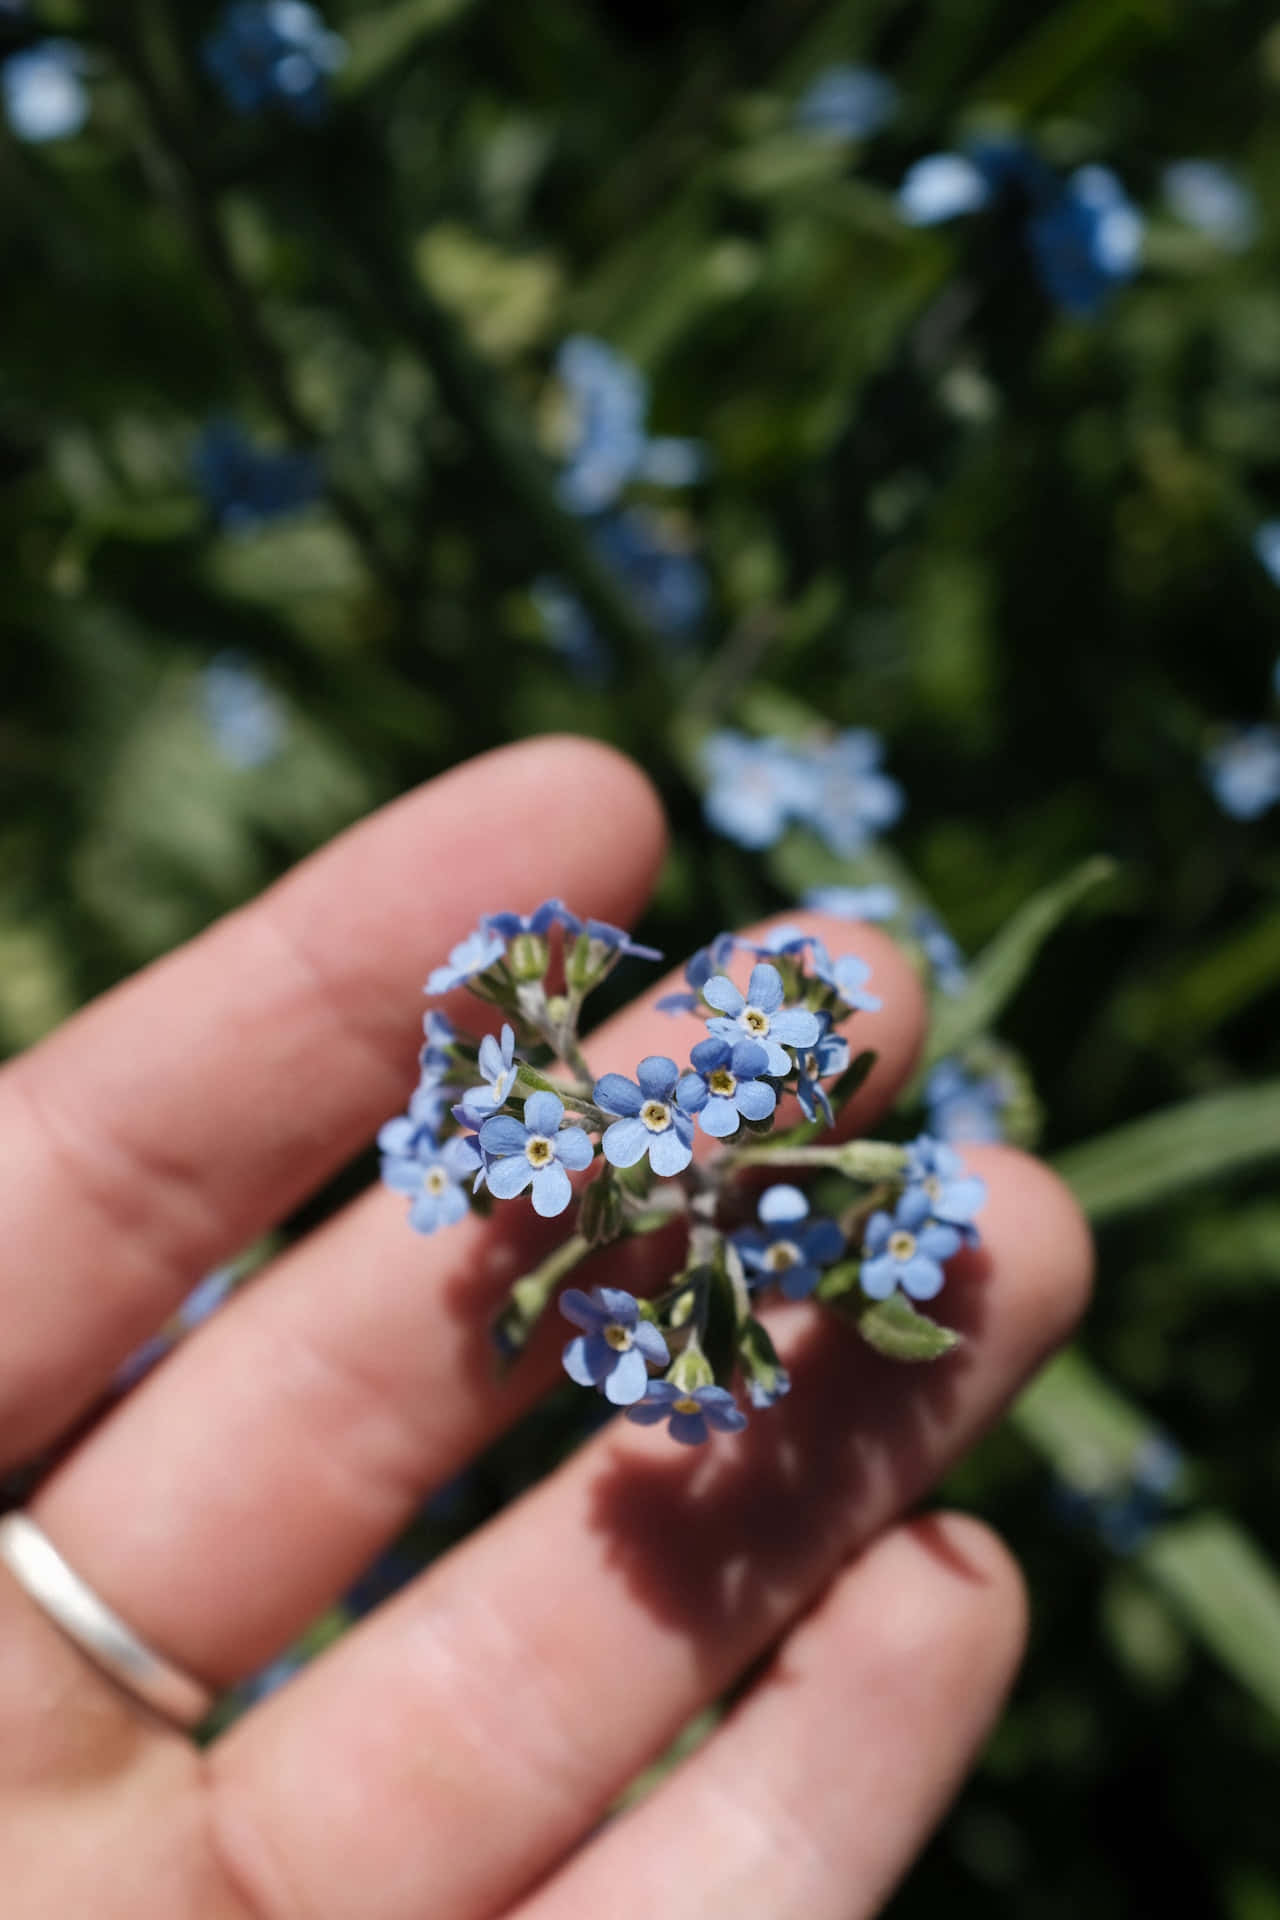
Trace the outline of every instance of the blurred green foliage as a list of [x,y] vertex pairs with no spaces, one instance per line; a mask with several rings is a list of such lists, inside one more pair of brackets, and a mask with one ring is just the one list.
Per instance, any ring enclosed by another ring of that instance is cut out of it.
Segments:
[[[1280,511],[1280,30],[1257,0],[765,0],[502,8],[486,0],[332,0],[326,15],[351,47],[322,124],[232,116],[202,78],[198,49],[217,9],[155,0],[47,0],[40,27],[79,35],[91,54],[92,119],[82,137],[33,148],[0,129],[0,224],[7,266],[0,360],[0,554],[7,588],[0,713],[0,1040],[19,1049],[85,998],[238,902],[367,808],[479,748],[551,726],[600,734],[636,755],[664,788],[676,841],[647,932],[674,955],[818,879],[893,877],[931,901],[985,965],[976,1031],[994,1018],[1033,1071],[1045,1140],[1101,1223],[1100,1295],[1081,1347],[960,1470],[948,1491],[1001,1526],[1029,1569],[1036,1614],[1030,1666],[985,1764],[893,1909],[898,1914],[1124,1915],[1162,1908],[1256,1920],[1280,1916],[1278,1613],[1280,1438],[1268,1352],[1280,1335],[1280,1211],[1268,1192],[1280,1146],[1280,849],[1273,824],[1226,819],[1202,778],[1202,755],[1221,729],[1262,717],[1280,640],[1280,593],[1250,550],[1256,523]],[[700,648],[664,650],[553,499],[554,349],[572,331],[599,334],[653,380],[655,430],[703,440],[710,471],[664,518],[709,567],[714,604]],[[1148,214],[1143,272],[1092,325],[1054,317],[1026,272],[950,230],[908,230],[891,197],[909,161],[978,127],[1021,129],[1061,166],[1104,160]],[[849,868],[795,839],[762,861],[705,830],[694,779],[698,730],[717,721],[791,733],[811,716],[880,730],[911,804],[892,846]],[[324,450],[327,499],[255,531],[221,532],[191,481],[196,435],[223,416],[278,444]],[[1062,1517],[1043,1461],[1079,1488],[1119,1473],[1157,1421],[1191,1458],[1178,1510],[1126,1555]],[[1235,253],[1174,220],[1159,198],[1161,167],[1189,154],[1226,160],[1261,201],[1257,243]],[[793,125],[794,101],[824,66],[854,59],[893,76],[901,111],[873,141],[819,140]],[[230,651],[253,665],[280,720],[279,750],[241,765],[209,726],[206,669]],[[546,572],[570,579],[615,655],[612,683],[581,685],[544,634],[528,590]],[[1117,864],[1024,972],[1003,931],[1025,902],[1101,851]],[[477,1520],[527,1472],[528,1447],[482,1467],[452,1528]],[[565,1441],[553,1409],[533,1437],[543,1462]]]

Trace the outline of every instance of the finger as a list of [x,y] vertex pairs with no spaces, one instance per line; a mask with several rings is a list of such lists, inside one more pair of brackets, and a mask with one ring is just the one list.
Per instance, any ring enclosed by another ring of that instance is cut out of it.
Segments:
[[[150,1378],[60,1466],[31,1503],[35,1515],[75,1566],[135,1628],[173,1658],[213,1681],[226,1683],[270,1659],[341,1592],[410,1518],[428,1492],[448,1478],[543,1392],[556,1373],[566,1330],[558,1315],[505,1382],[498,1379],[488,1326],[509,1285],[563,1235],[563,1222],[541,1222],[519,1201],[499,1208],[491,1226],[473,1219],[426,1242],[407,1229],[402,1199],[375,1189],[294,1249]],[[858,944],[873,966],[884,1009],[855,1017],[859,1043],[879,1050],[878,1067],[858,1098],[864,1124],[910,1072],[924,1025],[919,986],[906,960],[884,935],[868,933]],[[667,982],[591,1037],[597,1067],[631,1070],[644,1053],[673,1046],[678,1025],[653,1009]],[[639,1293],[672,1268],[677,1249],[670,1236],[606,1251],[574,1277],[589,1285],[604,1279]]]
[[[384,810],[305,863],[255,903],[105,997],[0,1074],[0,1218],[5,1221],[6,1257],[0,1279],[0,1466],[37,1450],[82,1411],[132,1349],[167,1317],[200,1274],[251,1241],[345,1162],[402,1099],[419,1041],[413,1012],[428,956],[442,951],[507,897],[524,903],[561,889],[597,916],[629,920],[645,899],[661,852],[663,828],[655,795],[635,767],[599,744],[547,738],[484,756]],[[558,809],[553,832],[539,816],[549,793],[584,795],[590,804]]]
[[620,1421],[501,1518],[446,1558],[271,1701],[235,1726],[211,1756],[221,1835],[264,1916],[312,1913],[326,1920],[479,1920],[525,1893],[593,1826],[620,1788],[811,1603],[845,1559],[913,1501],[978,1435],[1075,1320],[1088,1285],[1088,1235],[1070,1194],[1043,1168],[1008,1149],[980,1155],[990,1186],[985,1251],[958,1261],[940,1305],[968,1337],[959,1352],[927,1369],[902,1369],[800,1309],[786,1345],[794,1390],[744,1435],[693,1458],[658,1434]]
[[511,1916],[509,1920],[578,1920],[582,1914],[607,1913],[611,1920],[704,1920],[707,1914],[733,1914],[736,1920],[859,1920],[876,1913],[941,1816],[999,1711],[1024,1646],[1026,1607],[1021,1575],[1001,1543],[977,1522],[948,1514],[901,1526],[874,1543],[835,1583],[815,1612],[789,1634],[765,1675],[710,1740],[636,1811],[619,1819]]

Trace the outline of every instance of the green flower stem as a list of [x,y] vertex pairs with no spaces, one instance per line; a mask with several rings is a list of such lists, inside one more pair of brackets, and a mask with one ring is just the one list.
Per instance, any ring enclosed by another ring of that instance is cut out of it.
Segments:
[[592,1250],[584,1235],[574,1234],[555,1249],[536,1267],[515,1282],[497,1321],[498,1334],[508,1357],[515,1358],[525,1347],[560,1283]]
[[747,1166],[792,1167],[799,1169],[830,1168],[852,1179],[875,1184],[900,1177],[907,1167],[906,1149],[890,1143],[862,1141],[843,1145],[810,1147],[798,1146],[772,1149],[767,1146],[730,1151],[727,1163],[734,1169]]

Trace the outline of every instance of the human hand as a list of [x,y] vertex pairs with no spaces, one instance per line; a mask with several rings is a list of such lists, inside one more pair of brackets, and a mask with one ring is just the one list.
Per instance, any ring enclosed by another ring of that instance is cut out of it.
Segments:
[[[968,1518],[900,1516],[984,1429],[1075,1320],[1088,1285],[1088,1237],[1070,1196],[1044,1168],[1006,1148],[968,1154],[989,1185],[981,1252],[956,1259],[938,1309],[966,1343],[932,1369],[900,1369],[799,1305],[772,1320],[795,1390],[743,1435],[691,1455],[654,1432],[616,1421],[532,1492],[458,1548],[203,1752],[115,1687],[0,1568],[0,1881],[8,1920],[575,1920],[581,1915],[843,1920],[874,1913],[937,1821],[997,1710],[1021,1650],[1023,1603],[1017,1573],[999,1542]],[[663,846],[657,802],[634,769],[600,747],[558,739],[507,750],[461,768],[357,828],[247,909],[92,1007],[1,1075],[0,1473],[67,1435],[200,1275],[277,1222],[342,1165],[402,1103],[414,1073],[416,1002],[425,968],[483,912],[557,893],[596,916],[629,925],[641,906]],[[564,1327],[549,1328],[506,1381],[494,1378],[486,1324],[546,1225],[507,1209],[424,1242],[407,1231],[400,1199],[374,1189],[300,1240],[66,1452],[27,1507],[78,1574],[154,1648],[216,1689],[258,1669],[348,1585],[429,1496],[554,1378]],[[858,1040],[880,1053],[851,1118],[864,1127],[905,1079],[923,1031],[914,973],[883,935],[858,929],[884,1011],[859,1015]],[[697,1711],[770,1653],[727,1721],[646,1802],[601,1828],[610,1802]],[[671,1044],[657,989],[591,1038],[598,1072]],[[583,1285],[608,1277],[639,1291],[652,1250],[639,1243],[600,1253]],[[545,801],[574,791],[591,796],[580,810]]]

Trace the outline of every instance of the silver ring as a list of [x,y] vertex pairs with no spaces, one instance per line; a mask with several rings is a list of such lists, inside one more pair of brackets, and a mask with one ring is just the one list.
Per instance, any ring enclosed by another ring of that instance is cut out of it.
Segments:
[[0,1559],[31,1599],[99,1667],[127,1692],[184,1729],[196,1726],[210,1711],[215,1697],[206,1687],[162,1658],[146,1644],[76,1574],[38,1526],[24,1513],[14,1511],[0,1518]]

